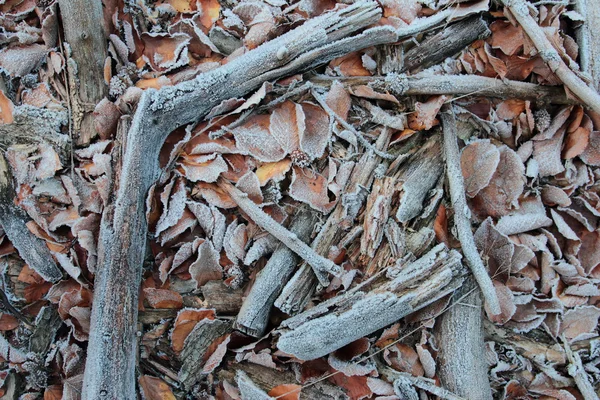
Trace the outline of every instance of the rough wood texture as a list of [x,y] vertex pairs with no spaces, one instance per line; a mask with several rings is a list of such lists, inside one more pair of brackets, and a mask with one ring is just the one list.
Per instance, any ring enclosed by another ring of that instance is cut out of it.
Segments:
[[[319,255],[328,255],[331,247],[339,242],[344,231],[352,227],[352,222],[358,213],[367,196],[365,189],[370,187],[374,179],[373,173],[375,169],[381,162],[381,157],[377,156],[373,150],[367,150],[353,170],[345,189],[345,197],[354,204],[350,206],[342,199],[330,215],[311,245]],[[305,307],[317,286],[318,281],[311,268],[304,264],[298,270],[286,285],[275,302],[275,306],[285,313],[292,315],[299,313]],[[391,130],[383,130],[375,145],[378,150],[386,150],[391,137]]]
[[[107,55],[106,48],[106,35],[103,28],[103,6],[101,0],[58,0],[65,39],[71,48],[72,56],[77,65],[77,76],[79,83],[77,88],[71,87],[70,92],[71,97],[76,96],[82,102],[83,108],[86,112],[82,115],[71,115],[72,119],[82,118],[81,125],[82,142],[87,143],[95,134],[92,111],[94,106],[108,93],[108,88],[105,82],[103,73],[105,60]],[[80,111],[71,109],[73,113]]]
[[475,400],[492,399],[491,389],[489,384],[487,367],[483,356],[485,352],[483,337],[483,317],[481,297],[476,285],[471,280],[467,280],[460,289],[455,292],[451,305],[447,311],[440,317],[435,326],[435,333],[439,349],[438,356],[439,376],[442,382],[442,386],[463,397]]
[[459,253],[440,244],[416,261],[404,266],[393,279],[366,293],[355,289],[343,295],[339,295],[285,321],[281,325],[281,335],[276,346],[282,351],[303,360],[315,359],[336,350],[353,341],[370,334],[427,305],[454,291],[462,283],[464,270]]
[[[299,261],[299,257],[285,246],[281,245],[270,257],[264,268],[259,272],[249,293],[244,301],[236,320],[235,328],[249,335],[256,337],[262,336],[265,332],[271,310],[275,300],[290,277]],[[290,227],[290,231],[296,235],[300,240],[307,242],[317,220],[316,214],[307,210],[303,210],[296,215]]]
[[585,400],[598,400],[598,395],[595,393],[592,381],[585,370],[580,355],[576,352],[572,351],[567,340],[563,335],[562,339],[569,364],[568,371],[575,381],[576,385],[584,399]]
[[208,308],[214,308],[218,314],[236,314],[239,312],[243,302],[243,289],[233,289],[227,286],[221,281],[208,281],[201,289],[204,298],[208,304]]
[[55,150],[63,163],[69,162],[69,156],[71,147],[70,138],[66,135],[61,133],[61,126],[66,125],[68,120],[68,116],[66,112],[33,107],[28,105],[14,107],[13,114],[14,121],[9,124],[0,124],[0,146],[6,148],[12,145],[19,144],[39,144],[46,143],[52,146]]
[[362,34],[355,42],[339,40],[377,21],[382,13],[375,1],[360,1],[342,10],[309,20],[303,25],[233,60],[222,67],[200,75],[195,79],[170,87],[145,91],[140,100],[129,132],[118,192],[113,215],[103,216],[98,253],[98,272],[96,276],[90,334],[83,392],[83,399],[110,398],[135,398],[135,367],[138,288],[146,245],[147,224],[144,212],[146,192],[158,177],[158,152],[167,135],[176,128],[199,119],[224,100],[243,96],[266,80],[274,79],[321,62],[326,62],[337,55],[375,44],[380,40],[392,40],[383,32],[378,37]]
[[587,106],[597,113],[600,113],[600,96],[596,90],[591,88],[569,68],[569,66],[564,62],[559,53],[554,47],[544,31],[533,18],[530,13],[528,3],[524,0],[501,0],[500,2],[506,6],[521,26],[538,51],[543,61],[547,64],[551,71],[556,74],[567,88],[572,92]]
[[592,86],[598,91],[600,91],[600,31],[598,28],[600,25],[600,8],[595,0],[577,0],[575,3],[575,10],[583,16],[585,20],[582,26],[576,30],[577,39],[579,46],[580,68],[585,72],[589,74],[592,80]]
[[463,49],[476,40],[486,38],[490,33],[486,23],[478,16],[473,16],[466,19],[450,25],[446,27],[436,34],[427,38],[404,54],[404,65],[401,71],[412,71],[417,69],[422,70],[438,63],[458,53]]
[[26,263],[43,278],[47,281],[52,282],[57,282],[62,278],[62,274],[44,240],[38,238],[30,232],[26,225],[29,219],[26,213],[20,208],[13,203],[16,195],[13,185],[13,179],[8,165],[3,155],[0,153],[0,224],[13,245]]
[[460,164],[460,156],[457,140],[457,130],[455,118],[451,108],[445,107],[441,114],[441,118],[444,134],[444,151],[446,159],[447,172],[454,215],[454,222],[464,255],[468,265],[480,288],[490,312],[495,315],[500,314],[501,310],[497,294],[486,268],[476,247],[470,221],[470,212],[466,200],[464,181]]
[[46,306],[41,309],[35,321],[35,327],[29,341],[29,351],[33,352],[45,357],[46,353],[50,348],[53,343],[56,334],[58,330],[62,325],[63,322],[56,309],[50,306]]

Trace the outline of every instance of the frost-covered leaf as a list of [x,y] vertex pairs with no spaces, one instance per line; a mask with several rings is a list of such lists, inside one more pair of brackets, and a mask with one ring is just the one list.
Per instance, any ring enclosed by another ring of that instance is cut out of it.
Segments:
[[290,101],[286,101],[272,111],[270,118],[270,132],[283,150],[288,154],[300,148],[300,137],[303,136],[305,128],[305,115],[301,106]]
[[500,160],[500,153],[497,147],[491,144],[489,140],[482,140],[471,143],[462,150],[461,157],[461,167],[465,183],[466,194],[470,197],[475,197],[479,191],[487,186],[495,172]]
[[293,167],[292,182],[289,191],[290,196],[296,200],[301,201],[309,205],[313,208],[324,213],[331,211],[336,201],[330,201],[327,192],[328,181],[321,175],[308,169],[304,169],[297,167]]
[[219,253],[214,248],[211,242],[205,241],[198,247],[198,256],[195,262],[190,265],[189,271],[197,287],[201,287],[207,282],[211,280],[219,280],[222,278],[223,270],[219,262]]
[[248,119],[246,123],[239,127],[233,129],[233,134],[235,138],[237,147],[241,151],[251,155],[260,161],[267,162],[273,162],[281,160],[285,156],[285,152],[269,131],[270,119],[270,115],[254,115]]

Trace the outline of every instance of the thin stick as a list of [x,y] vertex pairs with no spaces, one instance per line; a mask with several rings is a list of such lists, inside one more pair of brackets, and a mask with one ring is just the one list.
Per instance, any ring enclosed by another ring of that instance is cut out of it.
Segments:
[[236,188],[229,182],[221,178],[218,182],[218,186],[225,191],[244,212],[259,226],[279,240],[308,263],[312,267],[320,282],[325,286],[329,284],[327,277],[327,272],[336,276],[340,276],[342,272],[341,267],[317,253],[294,234],[274,220],[259,207],[243,192]]
[[496,315],[501,313],[499,301],[491,279],[477,250],[470,224],[469,211],[466,200],[464,182],[460,166],[460,158],[457,140],[456,123],[452,110],[445,106],[445,111],[441,113],[441,118],[444,135],[444,147],[446,159],[447,173],[450,189],[451,200],[455,212],[454,219],[462,249],[467,262],[480,288],[491,313]]
[[568,67],[550,41],[543,30],[533,18],[530,14],[528,3],[524,0],[500,0],[509,9],[533,43],[543,60],[548,66],[561,80],[566,87],[570,90],[587,106],[597,113],[600,113],[600,96],[595,90],[591,88]]

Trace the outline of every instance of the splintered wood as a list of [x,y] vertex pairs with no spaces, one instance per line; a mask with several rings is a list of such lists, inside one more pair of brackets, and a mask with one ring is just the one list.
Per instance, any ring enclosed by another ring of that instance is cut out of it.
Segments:
[[600,386],[600,85],[600,12],[594,1],[446,0],[172,0],[150,1],[86,0],[0,1],[0,351],[0,398],[88,400],[97,399],[352,400],[375,399],[597,399]]

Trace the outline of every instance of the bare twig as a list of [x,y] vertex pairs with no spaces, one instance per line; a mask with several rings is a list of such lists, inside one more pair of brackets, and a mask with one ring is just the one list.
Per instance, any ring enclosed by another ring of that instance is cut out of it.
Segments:
[[482,292],[484,298],[491,313],[496,315],[501,313],[499,301],[491,279],[476,248],[469,217],[470,213],[466,200],[464,181],[460,165],[460,158],[457,140],[457,132],[456,123],[453,112],[447,105],[441,115],[441,119],[443,128],[444,144],[448,178],[452,203],[455,212],[454,221],[465,258]]
[[500,0],[509,9],[533,43],[537,49],[541,57],[548,66],[561,80],[566,87],[571,91],[587,106],[597,113],[600,113],[600,95],[595,90],[591,88],[568,67],[561,57],[559,53],[554,47],[544,31],[533,18],[530,13],[528,3],[524,0]]

